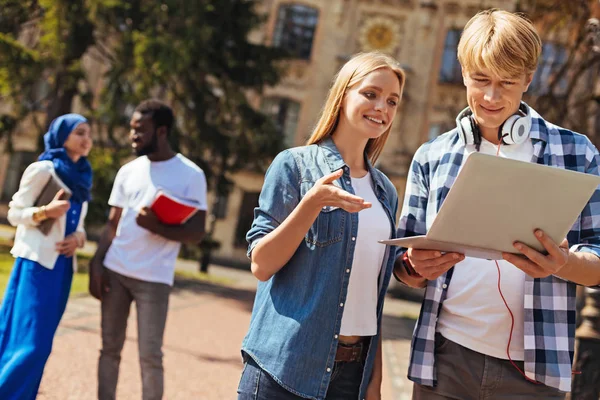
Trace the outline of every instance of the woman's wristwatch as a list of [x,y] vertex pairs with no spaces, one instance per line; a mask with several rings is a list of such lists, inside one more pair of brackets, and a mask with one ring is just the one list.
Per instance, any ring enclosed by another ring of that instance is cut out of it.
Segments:
[[408,257],[408,251],[402,255],[402,265],[404,266],[405,270],[409,276],[417,278],[422,278],[422,276],[417,272],[415,270],[410,261]]
[[48,219],[48,217],[46,213],[46,206],[44,205],[40,207],[33,213],[33,220],[35,223],[39,223],[47,219]]

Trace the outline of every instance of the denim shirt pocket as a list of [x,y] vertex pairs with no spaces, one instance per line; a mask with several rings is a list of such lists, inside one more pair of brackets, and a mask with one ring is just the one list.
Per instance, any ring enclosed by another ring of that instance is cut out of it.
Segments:
[[344,210],[338,207],[327,206],[322,208],[316,220],[306,234],[305,239],[307,243],[320,247],[324,247],[341,241],[343,237],[346,218],[348,213]]

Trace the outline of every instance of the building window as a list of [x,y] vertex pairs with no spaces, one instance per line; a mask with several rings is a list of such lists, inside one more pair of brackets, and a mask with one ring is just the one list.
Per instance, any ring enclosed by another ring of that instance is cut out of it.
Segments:
[[10,158],[0,199],[3,202],[9,202],[18,189],[21,178],[26,168],[36,160],[37,153],[26,151],[20,151],[12,154]]
[[247,247],[246,236],[247,232],[250,230],[254,217],[254,208],[258,206],[258,201],[260,192],[244,192],[240,209],[234,242],[234,246],[239,247]]
[[[567,53],[566,48],[562,45],[554,43],[543,43],[542,52],[538,67],[535,73],[531,84],[529,88],[529,92],[536,96],[548,94],[549,89],[549,84],[554,80],[554,76],[558,73],[566,62],[567,58]],[[566,74],[563,75],[555,86],[555,93],[558,95],[565,95],[568,83]]]
[[447,32],[445,41],[441,67],[439,77],[439,81],[443,83],[462,83],[462,76],[461,67],[457,57],[457,48],[461,33],[461,29],[452,29]]
[[318,10],[314,8],[302,5],[294,4],[289,5],[282,5],[279,9],[278,17],[273,36],[273,44],[275,47],[282,48],[288,51],[297,58],[302,59],[310,59],[314,35],[318,20]]
[[269,116],[272,120],[277,130],[283,138],[283,143],[286,148],[294,145],[300,108],[300,104],[287,98],[275,97],[268,97],[263,99],[261,107],[262,112]]

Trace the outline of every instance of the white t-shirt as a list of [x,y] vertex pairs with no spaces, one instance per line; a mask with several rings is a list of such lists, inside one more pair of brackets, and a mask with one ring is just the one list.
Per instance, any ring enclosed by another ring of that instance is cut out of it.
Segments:
[[144,281],[173,284],[175,263],[180,247],[180,243],[155,234],[137,225],[136,217],[140,209],[150,205],[159,189],[176,197],[197,203],[202,211],[207,209],[206,190],[206,179],[203,171],[191,161],[182,155],[178,154],[169,160],[152,163],[146,156],[141,156],[123,166],[117,173],[109,201],[109,205],[123,209],[116,235],[106,255],[104,263],[107,268],[123,275]]
[[356,195],[372,203],[372,207],[358,212],[358,228],[352,266],[350,270],[350,278],[341,325],[340,334],[347,336],[374,336],[377,332],[377,317],[376,313],[378,294],[378,282],[386,246],[379,244],[378,240],[389,238],[391,233],[390,220],[374,192],[370,173],[361,178],[351,178],[354,191]]
[[[510,333],[511,318],[498,290],[498,272],[494,261],[467,257],[461,262],[455,265],[451,281],[447,291],[447,296],[442,305],[436,330],[448,339],[477,352],[501,359],[508,359],[506,351]],[[524,360],[524,293],[525,273],[505,260],[498,260],[500,271],[502,292],[514,316],[515,320],[510,347],[510,357],[515,360]],[[533,146],[531,140],[527,140],[520,145],[501,145],[500,156],[523,161],[531,162],[533,158]],[[480,153],[496,155],[497,146],[482,138]],[[467,145],[465,149],[466,157],[476,151],[474,145]]]

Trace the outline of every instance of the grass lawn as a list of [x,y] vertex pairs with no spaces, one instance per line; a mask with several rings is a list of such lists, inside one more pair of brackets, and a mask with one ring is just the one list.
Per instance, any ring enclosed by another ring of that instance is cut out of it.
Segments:
[[[89,255],[78,254],[78,271],[74,276],[71,288],[71,296],[84,294],[88,294],[88,266],[90,259]],[[14,258],[9,254],[10,247],[4,243],[0,243],[0,304],[11,273],[14,262]],[[176,278],[206,282],[219,285],[226,285],[232,283],[229,279],[198,272],[176,271]]]
[[[0,246],[0,299],[3,298],[4,291],[8,282],[14,262],[14,258],[9,253],[7,248]],[[71,289],[71,295],[85,293],[87,293],[88,287],[88,279],[87,268],[82,268],[79,272],[75,274]],[[87,266],[89,260],[78,255],[79,264]]]

